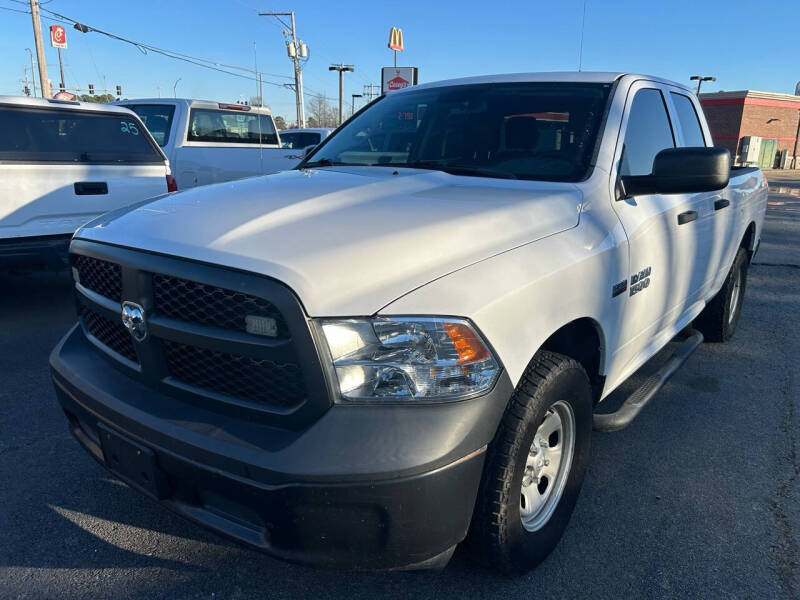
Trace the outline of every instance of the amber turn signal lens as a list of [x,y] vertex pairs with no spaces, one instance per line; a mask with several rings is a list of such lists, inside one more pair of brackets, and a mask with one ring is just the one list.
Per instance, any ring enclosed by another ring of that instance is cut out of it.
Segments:
[[470,363],[487,359],[490,356],[488,350],[481,341],[471,329],[462,323],[450,323],[446,322],[444,325],[445,330],[451,339],[456,350],[459,356],[458,364]]

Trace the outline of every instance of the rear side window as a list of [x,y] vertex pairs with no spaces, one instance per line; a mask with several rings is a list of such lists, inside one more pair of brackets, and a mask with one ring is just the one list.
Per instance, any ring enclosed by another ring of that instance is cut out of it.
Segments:
[[280,135],[282,148],[290,148],[292,149],[305,148],[319,143],[321,138],[321,134],[316,132],[292,132]]
[[671,94],[676,111],[678,124],[682,133],[685,146],[692,147],[705,146],[705,141],[699,119],[690,98],[684,95],[673,92]]
[[131,163],[150,164],[163,163],[164,159],[146,135],[139,120],[131,115],[59,109],[35,109],[5,106],[0,107],[0,161],[104,163]]
[[208,109],[192,109],[190,113],[190,122],[187,141],[222,143],[249,144],[278,144],[278,137],[272,119],[267,115],[245,112]]
[[175,109],[174,105],[152,104],[143,104],[141,105],[126,105],[126,107],[132,109],[141,119],[157,143],[162,147],[168,143]]
[[669,119],[664,101],[660,91],[655,89],[641,89],[636,94],[632,103],[624,143],[620,169],[620,175],[647,175],[651,173],[655,156],[662,150],[666,148],[673,148],[675,144]]

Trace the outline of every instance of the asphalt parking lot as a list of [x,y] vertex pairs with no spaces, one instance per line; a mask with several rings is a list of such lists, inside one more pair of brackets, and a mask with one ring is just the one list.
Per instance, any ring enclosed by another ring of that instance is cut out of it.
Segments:
[[430,573],[350,573],[316,570],[282,563],[221,538],[175,516],[109,476],[71,439],[50,385],[47,363],[48,353],[74,320],[68,272],[0,276],[0,597],[109,598],[377,597],[498,598],[543,596],[565,598],[675,597],[800,598],[800,377],[800,175],[793,179],[774,179],[761,250],[750,272],[742,318],[733,341],[723,345],[703,345],[631,427],[615,434],[595,434],[587,480],[569,528],[557,550],[536,571],[517,579],[501,578],[476,567],[459,551],[445,571]]

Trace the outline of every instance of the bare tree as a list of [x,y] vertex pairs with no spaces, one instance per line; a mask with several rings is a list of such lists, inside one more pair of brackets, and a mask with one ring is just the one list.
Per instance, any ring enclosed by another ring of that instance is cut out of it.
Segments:
[[309,123],[313,122],[319,127],[336,127],[338,119],[338,111],[328,99],[325,93],[317,95],[311,95],[308,103]]

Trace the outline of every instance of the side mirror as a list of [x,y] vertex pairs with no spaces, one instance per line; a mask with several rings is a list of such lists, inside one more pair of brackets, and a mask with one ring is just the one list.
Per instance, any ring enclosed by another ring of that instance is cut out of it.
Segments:
[[303,149],[303,158],[307,157],[317,146],[316,144],[308,146]]
[[661,150],[655,157],[651,174],[638,176],[620,176],[621,199],[639,195],[654,194],[672,194],[695,193],[720,190],[726,187],[729,182],[731,158],[728,150],[721,147],[684,147]]

